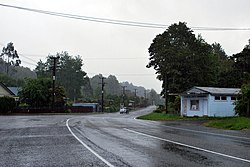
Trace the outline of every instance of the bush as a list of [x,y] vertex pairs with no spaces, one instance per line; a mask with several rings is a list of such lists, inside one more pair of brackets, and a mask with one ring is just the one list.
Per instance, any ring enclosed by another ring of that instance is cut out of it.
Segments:
[[240,115],[241,116],[249,116],[250,118],[250,84],[245,84],[243,85],[242,85],[241,89],[241,93],[238,98],[238,99],[235,104],[236,104],[235,109],[236,113]]
[[119,110],[119,108],[115,106],[111,106],[109,107],[105,107],[104,110],[106,112],[118,112]]
[[158,109],[157,109],[152,112],[158,113],[162,113],[162,110]]
[[0,112],[1,114],[5,114],[12,111],[15,107],[16,106],[15,99],[11,97],[3,96],[5,97],[0,97],[0,105],[1,103],[0,108]]
[[156,110],[153,111],[156,113],[163,113],[165,111],[165,107],[163,105],[159,105]]

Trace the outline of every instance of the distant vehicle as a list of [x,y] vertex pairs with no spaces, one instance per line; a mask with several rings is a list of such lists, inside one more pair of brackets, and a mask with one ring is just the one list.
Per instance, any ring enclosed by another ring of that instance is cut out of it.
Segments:
[[129,113],[128,109],[126,107],[122,107],[121,109],[120,107],[120,114],[126,113],[127,115]]

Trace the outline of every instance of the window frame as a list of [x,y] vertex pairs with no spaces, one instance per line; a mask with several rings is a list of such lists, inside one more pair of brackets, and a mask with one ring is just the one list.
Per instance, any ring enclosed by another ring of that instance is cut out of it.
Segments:
[[[190,100],[190,111],[199,111],[200,109],[200,100],[196,99],[192,99],[194,100]],[[196,109],[195,109],[191,106],[194,106],[195,105],[196,105]],[[192,105],[192,101],[193,102],[195,102],[197,103]]]

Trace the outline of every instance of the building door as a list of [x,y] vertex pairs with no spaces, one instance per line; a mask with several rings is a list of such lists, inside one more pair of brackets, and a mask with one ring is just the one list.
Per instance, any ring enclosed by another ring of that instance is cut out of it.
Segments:
[[208,101],[209,100],[205,99],[203,101],[203,114],[204,116],[208,116]]

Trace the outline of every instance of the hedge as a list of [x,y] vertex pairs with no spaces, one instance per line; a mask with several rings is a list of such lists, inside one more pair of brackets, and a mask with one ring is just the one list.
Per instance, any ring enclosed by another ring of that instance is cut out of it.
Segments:
[[15,107],[16,106],[15,99],[11,97],[3,96],[5,97],[0,97],[0,114],[5,114],[12,111]]

